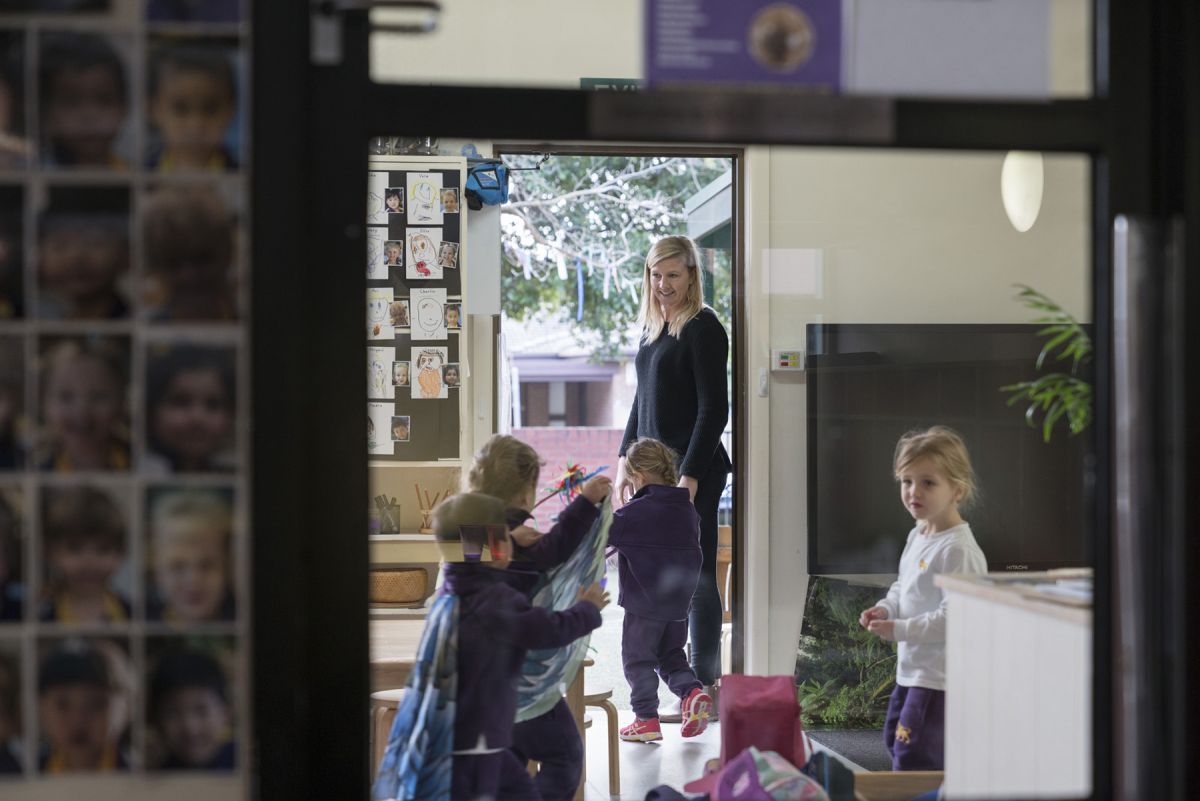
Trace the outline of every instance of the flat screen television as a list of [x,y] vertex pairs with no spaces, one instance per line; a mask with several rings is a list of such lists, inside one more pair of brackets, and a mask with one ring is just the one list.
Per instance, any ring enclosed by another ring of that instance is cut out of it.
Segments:
[[[806,379],[807,383],[809,572],[824,575],[894,573],[913,520],[901,503],[891,464],[896,443],[903,433],[941,423],[959,431],[968,446],[981,492],[978,502],[963,513],[994,571],[1036,570],[1091,565],[1085,462],[1091,449],[1091,428],[1073,437],[1062,420],[1047,444],[1039,427],[1029,427],[1024,418],[1026,404],[1009,405],[1000,387],[1035,377],[1035,361],[1044,341],[1036,324],[815,324],[807,326]],[[1048,361],[1042,372],[1058,369]]]

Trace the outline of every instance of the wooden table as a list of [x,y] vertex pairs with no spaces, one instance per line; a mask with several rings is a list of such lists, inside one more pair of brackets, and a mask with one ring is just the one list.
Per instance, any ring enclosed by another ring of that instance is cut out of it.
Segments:
[[369,625],[371,677],[371,692],[403,688],[414,665],[421,635],[425,624],[424,618],[371,620]]

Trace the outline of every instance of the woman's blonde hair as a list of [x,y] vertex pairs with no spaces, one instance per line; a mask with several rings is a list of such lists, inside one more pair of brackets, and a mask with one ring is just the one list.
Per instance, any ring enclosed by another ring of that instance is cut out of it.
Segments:
[[921,458],[930,458],[948,480],[963,493],[958,505],[965,507],[970,504],[979,493],[968,451],[962,438],[957,432],[946,426],[936,425],[924,431],[914,430],[903,435],[897,443],[894,456],[894,473],[898,480],[902,470]]
[[489,438],[476,453],[467,477],[467,488],[470,492],[487,494],[500,499],[510,504],[525,500],[526,494],[531,487],[536,488],[542,462],[536,451],[529,445],[511,436],[496,434]]
[[676,466],[677,455],[672,449],[660,441],[650,438],[640,438],[633,443],[626,449],[626,472],[637,473],[645,479],[654,478],[661,479],[664,484],[674,486],[678,481]]
[[[657,241],[651,248],[646,257],[641,301],[638,320],[643,329],[642,342],[651,343],[657,340],[665,327],[670,335],[678,337],[686,324],[703,309],[703,275],[699,267],[699,256],[695,243],[687,236],[667,236]],[[651,284],[651,269],[660,262],[677,257],[681,258],[688,272],[689,282],[686,298],[679,312],[668,324],[663,315],[661,307],[655,300]]]

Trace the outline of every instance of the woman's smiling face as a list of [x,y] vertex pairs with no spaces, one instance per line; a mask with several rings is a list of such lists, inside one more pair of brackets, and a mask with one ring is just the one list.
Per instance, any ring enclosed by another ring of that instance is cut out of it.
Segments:
[[691,276],[682,256],[676,256],[661,260],[649,268],[651,290],[654,294],[654,299],[662,309],[664,315],[668,320],[683,305],[687,297],[691,282]]

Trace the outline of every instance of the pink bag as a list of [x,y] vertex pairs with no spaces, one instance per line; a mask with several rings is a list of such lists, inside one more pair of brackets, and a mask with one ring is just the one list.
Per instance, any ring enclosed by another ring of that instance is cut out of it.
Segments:
[[[795,684],[791,676],[754,676],[730,674],[722,677],[718,702],[721,733],[720,765],[724,766],[751,744],[761,751],[774,751],[791,761],[796,768],[803,768],[811,758],[812,746],[802,728]],[[712,779],[707,776],[684,786],[690,792],[707,792]]]
[[797,693],[793,678],[789,675],[769,676],[753,676],[733,674],[723,677],[720,685],[719,710],[721,725],[721,759],[723,763],[736,756],[748,746],[753,745],[761,751],[774,751],[790,759],[796,767],[801,768],[807,763],[811,753],[811,747],[802,729]]

